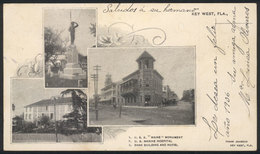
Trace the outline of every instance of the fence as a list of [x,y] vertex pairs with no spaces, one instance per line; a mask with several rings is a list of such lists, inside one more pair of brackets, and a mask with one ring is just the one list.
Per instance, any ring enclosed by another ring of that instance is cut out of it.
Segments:
[[[55,134],[36,133],[17,133],[12,135],[12,141],[13,143],[22,142],[56,142]],[[58,141],[61,142],[101,142],[101,135],[100,135],[93,133],[89,133],[85,134],[77,134],[69,135],[67,136],[62,134],[58,134]]]

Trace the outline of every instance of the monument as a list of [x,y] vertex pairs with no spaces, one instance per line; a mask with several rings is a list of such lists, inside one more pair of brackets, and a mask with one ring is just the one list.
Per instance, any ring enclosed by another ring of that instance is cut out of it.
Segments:
[[80,66],[78,60],[78,52],[76,46],[74,45],[75,35],[75,30],[79,25],[75,22],[72,21],[69,29],[71,38],[71,43],[67,49],[66,53],[67,61],[67,62],[63,71],[60,75],[60,77],[65,79],[80,80],[87,79],[87,75],[86,74]]

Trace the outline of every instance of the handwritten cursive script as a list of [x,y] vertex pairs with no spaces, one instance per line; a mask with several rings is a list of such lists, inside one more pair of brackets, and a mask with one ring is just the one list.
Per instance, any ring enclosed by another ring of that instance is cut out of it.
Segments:
[[217,45],[216,31],[216,27],[214,26],[208,27],[210,26],[206,26],[207,31],[211,34],[209,35],[207,35],[208,40],[212,43],[213,47],[217,49],[221,54],[226,55],[226,53],[222,48]]
[[203,120],[208,127],[210,132],[209,142],[211,140],[212,136],[212,131],[214,135],[215,140],[216,139],[218,139],[218,135],[223,136],[225,136],[219,131],[217,121],[218,120],[216,115],[214,114],[211,121],[210,122],[209,124],[208,120],[204,117],[202,117]]

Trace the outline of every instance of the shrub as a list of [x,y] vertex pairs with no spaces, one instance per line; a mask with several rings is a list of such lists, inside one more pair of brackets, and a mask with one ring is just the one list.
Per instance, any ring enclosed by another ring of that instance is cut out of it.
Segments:
[[44,128],[48,128],[51,124],[50,118],[47,116],[42,116],[39,121],[39,125],[43,127]]
[[23,125],[22,126],[23,122],[23,118],[19,116],[15,116],[13,119],[12,123],[13,125],[12,126],[12,130],[13,132],[17,132],[22,131]]
[[30,133],[34,132],[34,130],[33,132],[34,128],[36,128],[36,124],[32,122],[30,122],[24,121],[22,125],[22,132],[25,133]]

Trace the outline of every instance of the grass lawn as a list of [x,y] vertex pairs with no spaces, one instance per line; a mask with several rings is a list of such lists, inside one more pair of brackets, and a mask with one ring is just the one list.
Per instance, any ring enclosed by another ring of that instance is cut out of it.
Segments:
[[99,108],[99,117],[98,121],[96,121],[95,116],[95,112],[94,107],[90,106],[89,112],[90,120],[90,125],[193,125],[194,123],[194,113],[193,109],[192,104],[188,102],[184,102],[180,101],[177,106],[170,106],[159,108],[161,107],[156,107],[150,108],[152,107],[145,108],[147,107],[123,107],[122,109],[121,118],[119,118],[119,108],[118,106],[115,110],[111,105],[99,105],[98,110]]

